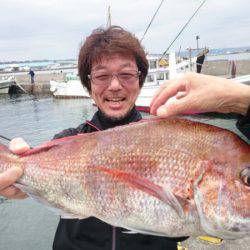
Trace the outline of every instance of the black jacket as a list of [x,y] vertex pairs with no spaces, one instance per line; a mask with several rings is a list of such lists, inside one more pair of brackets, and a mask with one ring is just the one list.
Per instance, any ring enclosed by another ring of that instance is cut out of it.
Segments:
[[250,104],[246,115],[247,116],[239,116],[239,118],[236,124],[237,128],[250,140]]
[[[129,250],[177,250],[177,242],[187,238],[170,238],[138,234],[127,234],[123,232],[127,229],[113,227],[93,217],[81,220],[75,219],[60,219],[60,221],[56,233],[53,245],[53,250]],[[74,135],[81,133],[86,133],[93,132],[97,130],[103,130],[117,126],[127,124],[131,122],[139,121],[142,118],[139,112],[133,109],[129,116],[123,120],[118,122],[116,121],[112,121],[106,118],[98,111],[95,114],[90,122],[86,122],[75,129],[67,129],[56,135],[54,138],[59,138]]]

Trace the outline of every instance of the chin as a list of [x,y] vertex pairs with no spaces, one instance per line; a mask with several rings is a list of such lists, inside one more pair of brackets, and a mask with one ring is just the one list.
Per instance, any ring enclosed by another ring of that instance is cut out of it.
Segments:
[[114,121],[118,121],[124,119],[130,112],[130,110],[129,110],[125,112],[103,112],[102,110],[102,112],[105,116],[107,118]]

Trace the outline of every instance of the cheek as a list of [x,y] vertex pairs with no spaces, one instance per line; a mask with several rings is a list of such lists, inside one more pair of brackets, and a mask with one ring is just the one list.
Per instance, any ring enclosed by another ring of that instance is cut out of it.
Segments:
[[137,87],[136,85],[135,87],[130,89],[131,96],[130,94],[131,98],[132,99],[134,100],[137,99],[138,96],[140,91],[139,85],[139,83]]
[[129,96],[137,96],[139,93],[140,92],[139,81],[136,83],[128,86],[124,86],[124,89],[127,90],[125,91],[131,95]]
[[103,91],[99,88],[92,87],[91,92],[91,96],[94,100],[99,99],[102,94]]

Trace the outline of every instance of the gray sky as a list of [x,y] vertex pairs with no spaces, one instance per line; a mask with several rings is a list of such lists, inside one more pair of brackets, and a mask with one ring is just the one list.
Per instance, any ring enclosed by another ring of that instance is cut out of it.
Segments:
[[[1,0],[0,9],[0,61],[17,60],[48,59],[58,59],[77,58],[80,44],[84,39],[94,28],[106,25],[108,4],[111,6],[112,24],[121,26],[136,34],[140,39],[161,0],[128,0],[124,1],[120,0]],[[200,35],[200,46],[208,46],[211,48],[216,48],[250,46],[250,0],[208,0],[175,43],[172,49],[178,50],[181,45],[183,50],[190,46],[196,47],[195,35]],[[203,0],[165,0],[160,10],[146,36],[143,42],[145,49],[151,53],[162,53],[174,38],[202,1]]]

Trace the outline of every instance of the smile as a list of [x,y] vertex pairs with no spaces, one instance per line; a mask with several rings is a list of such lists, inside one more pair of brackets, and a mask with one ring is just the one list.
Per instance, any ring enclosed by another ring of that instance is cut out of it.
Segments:
[[125,98],[106,98],[105,101],[112,102],[120,102],[125,100]]

